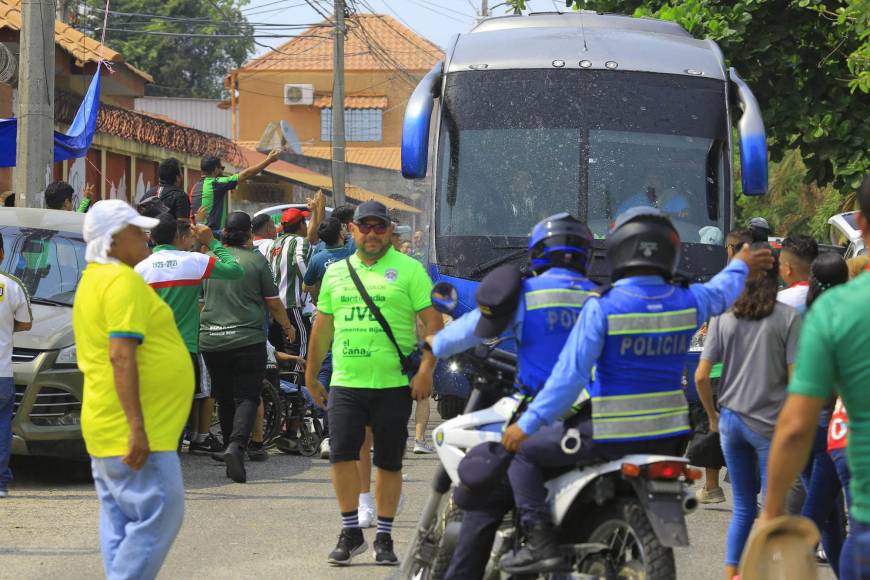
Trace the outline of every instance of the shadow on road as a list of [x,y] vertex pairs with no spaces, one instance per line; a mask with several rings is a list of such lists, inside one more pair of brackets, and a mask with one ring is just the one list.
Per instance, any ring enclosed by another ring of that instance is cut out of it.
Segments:
[[51,487],[59,485],[92,484],[90,463],[86,461],[47,457],[13,456],[10,464],[14,477],[14,485],[25,485],[30,488]]

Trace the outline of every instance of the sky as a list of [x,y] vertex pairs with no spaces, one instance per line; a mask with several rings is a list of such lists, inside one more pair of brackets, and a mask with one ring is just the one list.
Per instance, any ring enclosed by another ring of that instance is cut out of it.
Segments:
[[[357,5],[367,5],[377,12],[396,17],[412,30],[444,49],[453,35],[469,30],[474,24],[481,7],[481,0],[356,0]],[[318,5],[323,13],[332,13],[333,0],[250,0],[243,10],[251,23],[288,24],[312,24],[323,20],[310,4]],[[557,9],[565,10],[565,0],[526,0],[527,7],[533,11],[551,11]],[[489,0],[490,12],[493,16],[505,14],[507,9],[501,0]],[[289,38],[259,38],[258,42],[272,47],[279,46]],[[269,50],[258,45],[256,53],[261,54]],[[292,34],[296,31],[285,31]]]

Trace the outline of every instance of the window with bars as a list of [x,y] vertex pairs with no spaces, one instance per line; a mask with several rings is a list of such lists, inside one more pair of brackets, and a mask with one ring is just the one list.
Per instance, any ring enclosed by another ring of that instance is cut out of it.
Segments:
[[[382,140],[382,121],[383,111],[379,109],[345,109],[345,141],[368,142],[378,142]],[[321,113],[321,141],[331,141],[332,129],[332,108],[322,108]]]

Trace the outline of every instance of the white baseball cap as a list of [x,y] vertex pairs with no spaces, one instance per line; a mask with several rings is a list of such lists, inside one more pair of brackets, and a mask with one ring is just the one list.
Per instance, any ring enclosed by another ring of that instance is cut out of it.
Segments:
[[114,199],[98,201],[90,208],[85,217],[83,231],[83,238],[87,244],[86,261],[104,263],[115,261],[108,258],[108,252],[112,242],[112,237],[130,224],[146,230],[152,229],[158,225],[159,220],[142,216],[125,201]]

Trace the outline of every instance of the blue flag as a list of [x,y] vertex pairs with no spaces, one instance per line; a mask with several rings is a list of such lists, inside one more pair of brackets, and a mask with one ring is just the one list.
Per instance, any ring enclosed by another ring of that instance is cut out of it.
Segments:
[[[54,161],[60,161],[84,157],[91,145],[96,128],[96,124],[99,105],[101,66],[98,66],[97,71],[93,78],[75,117],[66,134],[54,131]],[[0,119],[0,167],[11,167],[16,166],[17,118]]]

